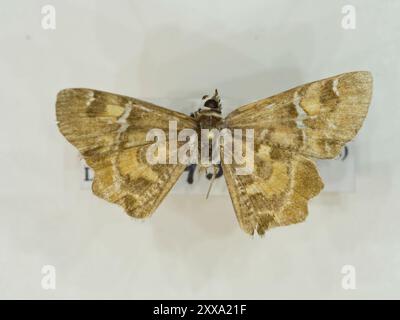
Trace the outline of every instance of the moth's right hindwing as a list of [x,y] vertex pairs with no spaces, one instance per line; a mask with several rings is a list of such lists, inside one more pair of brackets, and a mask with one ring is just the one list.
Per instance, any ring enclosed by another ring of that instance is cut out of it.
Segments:
[[239,224],[246,233],[253,234],[255,230],[260,236],[267,230],[276,226],[282,226],[300,222],[306,218],[308,211],[307,204],[308,200],[317,195],[323,189],[323,184],[313,161],[299,154],[295,154],[290,151],[255,143],[254,154],[254,170],[252,174],[246,175],[238,175],[236,169],[242,166],[234,160],[232,164],[225,164],[221,155],[224,175]]

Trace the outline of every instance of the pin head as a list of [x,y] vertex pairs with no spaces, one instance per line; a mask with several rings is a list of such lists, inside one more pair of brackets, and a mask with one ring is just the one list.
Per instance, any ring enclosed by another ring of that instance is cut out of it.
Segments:
[[215,89],[215,91],[213,95],[212,96],[206,95],[202,97],[203,105],[203,106],[207,108],[216,110],[217,111],[221,111],[222,108],[220,98],[217,89]]

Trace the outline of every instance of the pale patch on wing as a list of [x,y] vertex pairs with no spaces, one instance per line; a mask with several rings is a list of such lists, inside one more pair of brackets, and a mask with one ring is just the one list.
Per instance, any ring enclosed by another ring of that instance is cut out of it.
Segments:
[[125,108],[119,105],[106,105],[106,113],[111,116],[119,118],[124,112]]
[[87,97],[86,106],[89,107],[95,99],[94,96],[94,91],[90,90],[88,91],[87,92]]
[[293,99],[293,102],[296,109],[297,114],[296,121],[295,119],[297,128],[302,129],[306,128],[305,127],[303,120],[305,120],[308,116],[307,114],[300,105],[301,98],[298,93],[299,92],[295,91]]
[[340,79],[336,78],[333,81],[333,85],[332,89],[336,96],[339,96],[338,86],[339,80]]
[[120,128],[118,130],[118,135],[126,131],[129,126],[129,124],[127,121],[128,118],[132,110],[132,106],[131,102],[128,102],[128,103],[125,107],[123,114],[117,119],[117,123],[120,124]]

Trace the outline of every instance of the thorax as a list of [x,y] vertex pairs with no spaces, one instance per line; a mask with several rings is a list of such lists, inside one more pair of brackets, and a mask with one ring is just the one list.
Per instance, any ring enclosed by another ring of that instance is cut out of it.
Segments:
[[204,129],[217,129],[219,130],[223,128],[223,120],[222,115],[218,112],[214,110],[210,109],[202,109],[194,113],[194,118],[197,120],[198,124],[198,128],[199,130]]

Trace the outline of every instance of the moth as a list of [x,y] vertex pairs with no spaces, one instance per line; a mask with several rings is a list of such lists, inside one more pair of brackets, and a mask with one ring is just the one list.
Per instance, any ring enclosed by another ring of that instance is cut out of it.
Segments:
[[272,227],[288,225],[304,221],[308,213],[308,202],[324,188],[313,159],[331,159],[336,157],[347,142],[354,138],[361,127],[368,111],[372,93],[372,75],[367,71],[346,73],[299,86],[271,97],[244,105],[223,117],[221,104],[217,91],[214,95],[203,97],[203,106],[191,116],[170,110],[145,101],[120,95],[89,89],[64,89],[57,94],[56,111],[58,127],[67,140],[75,146],[95,173],[92,189],[94,194],[108,201],[122,206],[129,215],[136,218],[147,218],[154,212],[186,168],[183,163],[149,164],[144,155],[152,142],[146,140],[146,133],[153,128],[161,128],[167,132],[170,120],[176,121],[178,130],[191,129],[198,131],[202,128],[252,129],[254,133],[253,141],[254,147],[254,168],[252,174],[238,175],[235,170],[240,166],[237,162],[225,163],[222,157],[220,163],[210,165],[214,176],[223,173],[240,227],[247,233],[252,235],[256,232],[261,235]]

